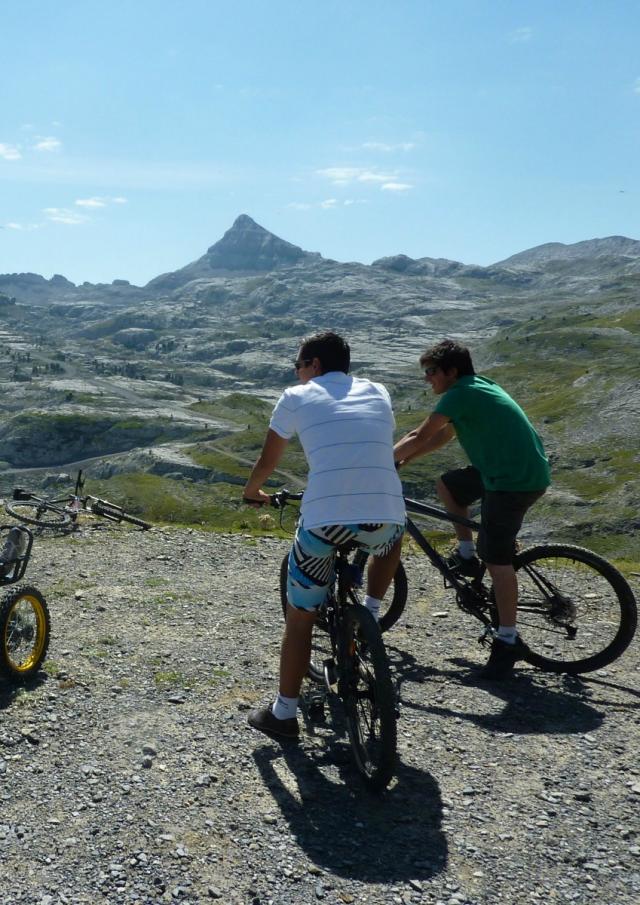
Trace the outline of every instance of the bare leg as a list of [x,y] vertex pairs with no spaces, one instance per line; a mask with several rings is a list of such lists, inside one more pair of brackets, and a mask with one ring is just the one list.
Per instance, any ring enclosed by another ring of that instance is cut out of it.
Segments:
[[387,554],[383,557],[371,556],[367,574],[367,594],[375,599],[382,600],[395,574],[400,559],[402,546],[402,538],[400,538]]
[[299,696],[302,681],[308,669],[310,660],[312,631],[316,616],[316,612],[297,609],[288,604],[286,625],[281,647],[280,666],[280,683],[279,688],[280,694],[286,697],[295,698]]
[[[447,487],[441,479],[437,479],[436,488],[439,498],[448,512],[452,514],[468,519],[470,515],[469,507],[458,504],[453,497]],[[454,524],[455,533],[459,541],[471,541],[473,537],[472,529],[466,526]]]
[[497,565],[487,563],[487,567],[492,579],[497,607],[501,626],[510,627],[516,625],[518,596],[518,586],[516,574],[512,565]]

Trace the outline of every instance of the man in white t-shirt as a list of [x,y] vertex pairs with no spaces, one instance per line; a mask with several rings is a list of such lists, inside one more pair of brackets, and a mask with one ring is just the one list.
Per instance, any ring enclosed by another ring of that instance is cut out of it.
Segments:
[[349,375],[350,351],[347,341],[329,331],[303,339],[295,365],[299,385],[286,389],[276,404],[262,450],[244,490],[243,499],[253,506],[269,504],[269,497],[260,488],[275,469],[291,437],[298,435],[310,470],[302,504],[300,520],[288,562],[287,621],[281,649],[279,691],[274,703],[250,713],[249,725],[273,736],[298,737],[297,709],[300,687],[310,661],[312,629],[318,607],[323,603],[333,577],[336,546],[352,540],[372,555],[368,572],[365,605],[377,619],[381,601],[395,573],[399,560],[406,513],[400,483],[394,463],[393,446],[394,418],[389,394],[383,385]]

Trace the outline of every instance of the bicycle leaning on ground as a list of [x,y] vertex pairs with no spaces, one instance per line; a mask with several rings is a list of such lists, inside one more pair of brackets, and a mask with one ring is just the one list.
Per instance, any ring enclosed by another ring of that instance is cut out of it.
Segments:
[[34,525],[41,529],[48,529],[62,531],[71,531],[76,527],[79,514],[84,513],[118,523],[126,522],[146,530],[152,528],[151,524],[126,512],[119,506],[106,500],[82,494],[85,481],[81,469],[77,476],[73,492],[57,498],[40,496],[22,488],[13,489],[12,500],[5,503],[5,509],[9,515],[21,522]]
[[[383,790],[392,779],[396,760],[396,713],[395,694],[387,658],[379,627],[370,613],[359,601],[357,589],[362,573],[348,560],[354,545],[347,544],[336,550],[335,581],[318,612],[314,626],[313,648],[316,655],[322,649],[322,658],[311,661],[307,677],[337,694],[343,703],[352,752],[356,766],[368,786],[374,790]],[[284,489],[270,497],[272,505],[282,512],[289,502],[302,500],[302,493],[291,493]],[[286,574],[285,570],[283,597],[286,619]]]
[[[515,553],[514,563],[519,585],[518,626],[528,650],[524,660],[544,671],[577,675],[605,667],[621,656],[633,639],[637,625],[637,604],[632,590],[625,578],[611,563],[589,550],[568,544],[544,543]],[[458,607],[479,620],[485,627],[479,641],[489,643],[499,621],[492,585],[485,564],[475,578],[466,578],[452,567],[409,517],[405,529],[443,578],[445,588],[452,590]],[[392,627],[402,615],[407,599],[407,582],[404,566],[400,563],[390,590],[388,607],[384,601],[379,624],[383,632]],[[407,512],[439,521],[461,524],[478,531],[480,525],[475,521],[456,516],[435,505],[405,498]],[[362,572],[368,556],[359,549],[353,556],[353,564]],[[281,590],[286,587],[287,564],[285,558],[281,570]]]
[[[38,589],[31,585],[21,585],[0,596],[0,676],[15,682],[25,681],[36,673],[44,660],[48,647],[50,635],[50,616],[46,601]],[[0,587],[13,584],[22,579],[29,561],[33,540],[32,531],[22,526],[1,525],[0,530],[0,540],[2,544],[0,551]]]

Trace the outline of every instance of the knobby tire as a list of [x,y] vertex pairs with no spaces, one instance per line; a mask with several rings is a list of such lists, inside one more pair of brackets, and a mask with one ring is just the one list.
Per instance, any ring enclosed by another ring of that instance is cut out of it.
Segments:
[[620,657],[633,639],[637,625],[637,608],[634,595],[624,576],[606,560],[591,551],[571,545],[550,544],[533,547],[518,554],[514,563],[517,572],[519,588],[518,624],[523,640],[530,650],[527,661],[545,671],[576,675],[605,667]]
[[371,790],[380,791],[385,789],[393,777],[396,761],[397,732],[396,725],[395,695],[385,648],[379,628],[371,614],[360,603],[345,607],[338,640],[338,691],[345,705],[347,726],[356,767]]
[[57,529],[69,528],[72,521],[70,514],[64,510],[52,508],[45,504],[18,502],[5,502],[6,512],[20,522],[31,524],[42,528]]
[[19,682],[26,680],[37,672],[46,656],[50,637],[50,616],[47,604],[41,593],[34,586],[27,585],[13,588],[0,599],[0,674],[5,678]]

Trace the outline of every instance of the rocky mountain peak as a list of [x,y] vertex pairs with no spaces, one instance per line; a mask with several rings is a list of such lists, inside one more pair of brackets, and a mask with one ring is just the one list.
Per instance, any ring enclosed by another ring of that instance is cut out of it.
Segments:
[[268,271],[291,265],[312,255],[308,252],[276,236],[258,224],[246,214],[241,214],[221,239],[209,248],[206,255],[210,268],[215,270],[244,271]]
[[309,252],[278,237],[261,226],[246,214],[240,214],[222,238],[209,248],[204,256],[177,271],[159,276],[148,283],[147,288],[163,291],[172,290],[185,285],[193,280],[227,274],[238,275],[243,273],[268,272],[291,266],[303,260],[316,260],[320,258],[318,254]]

